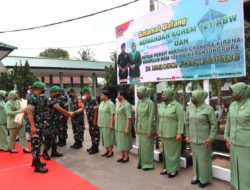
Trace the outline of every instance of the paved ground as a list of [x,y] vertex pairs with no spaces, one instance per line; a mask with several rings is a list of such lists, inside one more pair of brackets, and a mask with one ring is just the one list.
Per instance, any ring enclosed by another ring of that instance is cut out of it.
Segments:
[[[155,170],[145,172],[137,169],[137,156],[133,155],[130,156],[130,162],[126,164],[120,164],[116,162],[116,156],[118,156],[118,152],[115,150],[116,153],[114,157],[109,159],[99,156],[105,151],[100,147],[101,153],[94,155],[90,155],[86,152],[86,148],[90,147],[90,142],[89,135],[87,129],[85,132],[85,140],[83,149],[75,150],[69,147],[73,142],[72,133],[70,128],[69,133],[68,145],[63,148],[58,149],[64,153],[64,157],[56,160],[78,175],[82,177],[98,187],[102,190],[150,190],[154,189],[161,190],[185,190],[189,189],[192,190],[201,189],[197,186],[190,185],[190,181],[192,177],[192,168],[185,169],[181,169],[178,176],[173,179],[166,178],[168,177],[159,175],[162,167],[160,163],[156,163],[156,167]],[[214,179],[210,185],[205,189],[210,190],[231,190],[230,185],[226,182]]]

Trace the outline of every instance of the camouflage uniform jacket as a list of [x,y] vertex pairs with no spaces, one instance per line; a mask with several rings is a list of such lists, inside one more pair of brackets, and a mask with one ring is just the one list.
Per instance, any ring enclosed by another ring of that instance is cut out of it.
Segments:
[[28,107],[30,107],[33,111],[33,116],[35,124],[36,129],[43,131],[44,129],[44,117],[43,106],[42,101],[40,97],[33,93],[29,96],[28,101]]

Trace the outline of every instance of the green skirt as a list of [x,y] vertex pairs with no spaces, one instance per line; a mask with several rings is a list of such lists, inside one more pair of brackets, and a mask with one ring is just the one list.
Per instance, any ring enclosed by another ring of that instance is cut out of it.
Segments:
[[172,173],[178,171],[180,167],[181,148],[181,140],[176,140],[176,138],[161,138],[161,140],[163,147],[163,154],[164,152],[163,159],[163,168],[165,171],[166,169],[168,173]]
[[139,161],[138,165],[141,166],[142,169],[150,169],[154,168],[154,139],[153,135],[149,140],[146,135],[142,134],[139,134]]
[[6,124],[0,124],[0,150],[2,150],[6,151],[10,149],[8,139],[7,141],[8,134],[6,126]]
[[132,136],[131,131],[128,136],[123,133],[125,132],[120,131],[116,131],[115,133],[117,148],[120,151],[129,151],[132,147]]
[[231,144],[230,153],[230,158],[231,178],[231,184],[238,190],[246,190],[250,189],[250,166],[249,162],[250,158],[250,147],[247,147],[235,145]]
[[111,128],[107,128],[101,127],[100,130],[100,136],[102,144],[105,148],[112,146],[116,144],[115,141],[115,131],[110,129]]
[[194,179],[198,179],[200,182],[204,184],[209,182],[212,178],[212,157],[211,159],[212,154],[212,150],[207,148],[204,144],[199,144],[191,143],[192,154],[193,164],[193,171]]

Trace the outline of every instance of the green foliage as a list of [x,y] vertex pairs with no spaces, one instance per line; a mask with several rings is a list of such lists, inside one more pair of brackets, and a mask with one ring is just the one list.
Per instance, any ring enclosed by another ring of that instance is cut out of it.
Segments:
[[19,93],[21,97],[25,97],[27,90],[29,87],[30,86],[37,80],[34,74],[31,72],[30,67],[28,61],[26,61],[23,67],[22,63],[19,65],[16,64],[13,70],[14,82]]
[[117,81],[116,70],[115,66],[111,65],[109,67],[105,67],[105,71],[106,75],[105,78],[106,84],[105,82],[105,87],[113,86],[117,86]]
[[91,50],[89,49],[91,48],[86,48],[81,50],[80,50],[77,52],[79,56],[79,58],[75,58],[79,60],[91,61],[95,61],[95,55],[93,51]]
[[111,51],[110,57],[111,61],[115,63],[116,65],[117,57],[117,51],[113,51],[112,53]]
[[0,88],[1,90],[10,91],[14,89],[14,77],[12,71],[11,73],[3,72],[1,73],[0,74]]
[[4,72],[0,74],[0,89],[3,90],[10,91],[14,89],[18,91],[20,95],[20,97],[25,97],[27,91],[29,87],[30,86],[37,80],[34,74],[31,72],[28,61],[27,60],[23,66],[22,63],[18,64],[17,63],[11,72]]
[[49,48],[45,50],[39,54],[39,57],[44,58],[51,58],[54,59],[52,58],[56,59],[54,58],[65,59],[69,59],[70,57],[69,53],[67,51],[60,48],[55,49],[53,48]]

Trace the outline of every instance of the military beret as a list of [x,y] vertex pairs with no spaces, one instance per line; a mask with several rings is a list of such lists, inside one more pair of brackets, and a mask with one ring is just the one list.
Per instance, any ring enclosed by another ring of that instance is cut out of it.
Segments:
[[46,85],[42,82],[36,81],[38,82],[34,82],[33,84],[33,88],[36,88],[45,89]]
[[90,92],[88,87],[83,87],[80,92],[82,94],[83,93]]
[[53,86],[50,88],[50,92],[60,92],[61,88],[58,86]]

